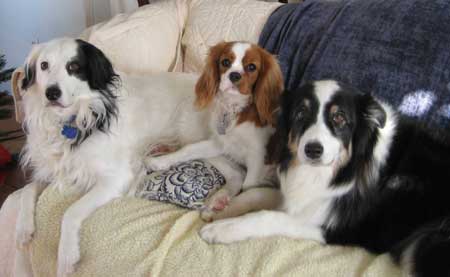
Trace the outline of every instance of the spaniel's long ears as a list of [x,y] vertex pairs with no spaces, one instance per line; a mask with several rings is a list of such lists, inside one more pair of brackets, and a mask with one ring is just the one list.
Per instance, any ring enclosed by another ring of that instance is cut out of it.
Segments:
[[202,74],[197,82],[195,87],[196,99],[195,103],[198,108],[204,108],[210,104],[217,92],[219,87],[220,82],[219,61],[220,57],[228,43],[222,42],[210,48],[208,56]]
[[275,57],[264,49],[260,48],[259,49],[262,59],[262,65],[260,74],[259,74],[257,82],[255,86],[255,102],[259,117],[262,124],[266,124],[275,125],[276,121],[276,117],[275,112],[279,106],[280,97],[284,88],[284,83],[282,73],[279,65]]

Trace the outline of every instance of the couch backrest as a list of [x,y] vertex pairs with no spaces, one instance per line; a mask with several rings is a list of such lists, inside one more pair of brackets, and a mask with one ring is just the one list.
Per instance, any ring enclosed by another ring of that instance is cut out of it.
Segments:
[[164,71],[182,71],[182,61],[180,45],[181,36],[187,16],[187,0],[171,0],[169,1],[157,1],[149,5],[144,6],[129,14],[119,14],[108,21],[97,24],[84,31],[80,37],[99,47],[109,58],[112,62],[116,69],[127,73],[142,74],[147,74]]
[[274,10],[282,4],[250,0],[192,0],[189,4],[189,11],[182,40],[182,44],[184,55],[184,66],[183,70],[186,72],[200,72],[203,68],[208,51],[210,47],[222,41],[229,41],[244,40],[256,43],[267,19]]
[[108,21],[96,25],[83,32],[80,37],[92,43],[104,51],[118,70],[128,73],[147,74],[163,71],[175,71],[198,72],[202,70],[209,47],[221,41],[246,40],[257,43],[261,31],[268,17],[281,4],[249,0],[170,0],[166,1],[158,1],[142,7],[130,14],[120,14]]

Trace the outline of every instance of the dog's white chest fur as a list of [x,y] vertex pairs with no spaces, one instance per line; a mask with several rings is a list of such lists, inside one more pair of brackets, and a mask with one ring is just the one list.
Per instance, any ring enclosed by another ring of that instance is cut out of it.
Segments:
[[336,189],[330,188],[329,184],[333,175],[333,171],[332,167],[313,166],[305,164],[301,166],[293,166],[287,171],[280,174],[280,180],[282,193],[284,197],[283,205],[282,209],[291,215],[295,216],[300,222],[317,226],[324,224],[328,216],[331,203],[335,197],[342,194],[348,190],[348,187]]
[[235,126],[237,117],[240,112],[244,109],[248,102],[248,96],[240,95],[237,91],[236,93],[226,92],[221,91],[214,100],[212,116],[211,117],[210,126],[216,135],[224,135],[231,129]]
[[[274,128],[270,127],[257,127],[253,122],[245,122],[237,124],[239,114],[248,104],[248,96],[242,95],[237,95],[225,92],[220,92],[215,101],[212,112],[210,123],[210,127],[216,140],[221,146],[228,157],[234,161],[242,165],[246,164],[248,161],[249,154],[261,156],[264,160],[265,144],[268,140],[270,135],[274,132]],[[227,122],[222,122],[225,117]]]

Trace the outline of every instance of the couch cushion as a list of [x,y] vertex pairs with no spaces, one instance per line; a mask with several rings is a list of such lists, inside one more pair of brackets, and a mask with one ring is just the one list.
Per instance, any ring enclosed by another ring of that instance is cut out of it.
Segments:
[[184,207],[194,209],[201,209],[207,197],[219,189],[225,182],[225,178],[217,168],[212,164],[206,160],[191,160],[193,161],[184,162],[173,165],[168,170],[153,171],[149,171],[142,182],[138,185],[134,195],[137,197],[152,200],[157,200],[172,203]]
[[260,38],[260,46],[277,55],[285,80],[285,87],[291,90],[310,80],[333,79],[346,83],[365,92],[369,92],[394,106],[407,116],[421,121],[433,128],[442,128],[444,132],[450,128],[450,37],[448,33],[450,29],[450,1],[445,0],[433,1],[411,0],[366,0],[362,1],[346,0],[337,1],[319,0],[308,0],[300,4],[291,4],[285,5],[272,14],[266,24]]
[[134,12],[129,14],[120,14],[106,22],[100,23],[84,31],[80,37],[92,43],[104,51],[118,70],[128,73],[146,74],[154,72],[169,71],[177,71],[181,70],[181,54],[179,50],[181,35],[187,13],[187,2],[184,0],[171,0],[169,1],[158,1],[140,8]]
[[184,52],[184,71],[189,72],[199,72],[202,70],[207,53],[209,48],[221,41],[226,41],[245,40],[253,43],[257,43],[259,35],[268,17],[281,4],[247,0],[192,0],[189,5],[189,13],[182,41]]

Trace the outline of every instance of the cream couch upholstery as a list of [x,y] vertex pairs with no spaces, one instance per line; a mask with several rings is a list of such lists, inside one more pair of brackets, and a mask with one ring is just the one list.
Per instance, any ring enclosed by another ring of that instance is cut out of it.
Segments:
[[94,44],[107,54],[117,69],[127,73],[146,74],[161,71],[172,71],[201,72],[209,47],[221,41],[244,40],[257,43],[259,35],[268,17],[280,4],[261,2],[253,0],[171,0],[167,1],[159,1],[142,7],[132,14],[121,14],[106,22],[95,25],[82,33],[80,37]]
[[155,4],[145,6],[130,14],[120,14],[106,22],[100,23],[86,30],[81,34],[80,38],[90,42],[100,48],[108,57],[113,63],[116,68],[126,73],[145,74],[164,71],[182,71],[182,59],[180,49],[180,42],[187,17],[187,12],[188,6],[185,0],[160,1]]
[[[376,257],[358,248],[324,246],[312,241],[295,240],[278,237],[254,240],[228,245],[209,245],[200,239],[197,233],[202,224],[197,211],[190,211],[168,204],[128,197],[114,201],[97,210],[83,225],[81,232],[81,260],[74,276],[376,276],[400,276],[399,270],[386,255]],[[101,48],[110,58],[117,69],[130,73],[145,74],[161,71],[179,71],[200,72],[209,46],[223,40],[247,40],[256,43],[266,19],[279,4],[246,0],[172,0],[156,2],[129,15],[120,15],[107,22],[99,24],[85,31],[81,36]],[[0,276],[14,276],[14,271],[21,272],[15,276],[55,276],[60,221],[65,210],[78,196],[66,196],[50,188],[39,198],[36,215],[36,231],[33,242],[28,249],[15,253],[12,240],[20,190],[10,197],[0,211]]]

